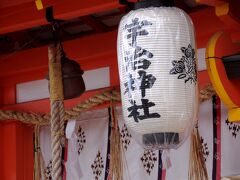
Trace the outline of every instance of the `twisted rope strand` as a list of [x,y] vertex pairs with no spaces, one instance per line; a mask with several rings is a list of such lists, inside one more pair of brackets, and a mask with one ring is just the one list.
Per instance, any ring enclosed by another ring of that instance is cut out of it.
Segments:
[[62,173],[61,168],[61,140],[61,135],[59,132],[60,128],[59,115],[59,101],[54,101],[51,106],[51,136],[52,158],[52,176],[53,180],[60,180],[61,178]]
[[61,52],[62,52],[60,43],[55,44],[49,45],[48,51],[49,61],[49,77],[50,89],[51,111],[51,122],[50,120],[51,126],[51,137],[52,159],[52,179],[55,180],[62,180],[62,166],[61,161],[62,151],[61,140],[63,139],[64,133],[64,120],[63,89],[62,77],[61,56]]
[[61,145],[63,148],[65,141],[65,134],[64,136],[65,130],[64,132],[65,126],[64,127],[65,120],[64,122],[65,114],[64,105],[62,101],[59,101],[59,107],[60,113],[59,111],[60,126],[61,141]]
[[216,94],[215,90],[214,89],[211,85],[209,85],[205,86],[202,90],[200,90],[199,94],[200,102],[202,102],[209,99],[214,95]]
[[[85,111],[91,108],[98,106],[107,102],[114,101],[120,102],[121,100],[120,94],[119,91],[113,90],[109,90],[99,94],[97,94],[91,97],[87,100],[83,102],[82,102],[71,109],[66,110],[64,114],[64,120],[68,120],[74,118],[78,118],[81,112]],[[50,114],[43,114],[29,113],[17,111],[5,110],[0,110],[0,121],[6,120],[8,119],[12,120],[13,119],[18,120],[24,123],[31,124],[45,125],[49,124]],[[211,85],[207,85],[207,86],[200,90],[199,95],[200,102],[201,102],[208,100],[216,93]]]

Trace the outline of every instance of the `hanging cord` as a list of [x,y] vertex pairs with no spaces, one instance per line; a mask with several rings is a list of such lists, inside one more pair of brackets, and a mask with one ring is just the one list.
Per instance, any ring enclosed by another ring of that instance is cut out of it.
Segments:
[[199,133],[197,125],[196,128],[195,126],[191,135],[190,155],[189,162],[189,168],[188,179],[191,180],[208,180],[208,175],[206,166],[203,154],[201,139]]
[[46,180],[46,178],[44,170],[44,162],[41,149],[40,146],[40,126],[38,125],[37,124],[34,128],[34,178],[32,179],[37,180]]
[[64,119],[65,113],[63,101],[64,99],[63,91],[62,70],[62,63],[63,49],[58,36],[60,28],[59,27],[58,20],[54,19],[53,14],[53,7],[46,7],[46,20],[52,24],[53,32],[53,36],[54,44],[49,45],[48,49],[49,63],[49,79],[50,89],[51,111],[51,117],[50,121],[51,125],[51,137],[52,159],[52,180],[61,180],[63,175],[62,166],[62,148],[64,145],[65,140],[64,135]]
[[[62,74],[62,64],[64,60],[66,55],[65,54],[62,43],[59,36],[60,30],[60,26],[59,24],[60,20],[58,20],[54,19],[53,14],[53,10],[52,6],[50,7],[48,7],[46,11],[46,17],[49,22],[51,22],[53,31],[53,39],[55,44],[59,44],[57,45],[59,46],[57,50],[58,55],[57,55],[60,60],[59,64],[60,64],[61,67],[58,67],[58,70],[61,75],[58,80],[59,82],[59,87],[57,86],[54,87],[60,88],[59,91],[58,98],[59,96],[60,100],[58,103],[59,107],[58,106],[60,113],[59,111],[60,127],[60,131],[62,135],[61,140],[61,144],[63,148],[65,144],[65,139],[64,132],[65,126],[64,119],[65,113],[64,106],[63,102],[64,98]],[[48,12],[49,11],[51,12]]]
[[36,125],[34,131],[34,180],[40,180],[41,178],[41,167],[40,154],[40,150],[39,135],[39,127],[40,126]]
[[111,113],[112,121],[111,128],[112,128],[111,132],[110,143],[111,143],[110,148],[110,174],[111,178],[109,179],[119,180],[123,180],[123,161],[122,157],[123,151],[121,139],[121,134],[120,136],[118,121],[115,115],[115,111],[112,101],[111,103]]
[[53,180],[61,180],[62,178],[62,166],[61,161],[62,151],[61,142],[62,138],[64,135],[64,111],[63,98],[64,100],[63,93],[62,75],[61,66],[61,48],[60,43],[55,43],[50,45],[49,46],[48,50],[49,60],[49,72],[50,88],[51,110],[51,133],[52,161],[52,176]]
[[[52,77],[52,82],[50,79],[50,96],[51,102],[58,101],[55,105],[59,110],[60,128],[61,135],[62,134],[64,134],[64,120],[63,122],[64,116],[64,107],[63,102],[64,98],[63,91],[62,70],[62,60],[65,55],[61,41],[59,39],[59,33],[60,29],[59,25],[56,20],[51,16],[53,16],[52,12],[54,8],[50,7],[46,9],[46,17],[49,22],[51,22],[53,31],[53,37],[54,43],[56,50],[56,55],[55,59],[56,60],[52,59],[52,62],[49,62],[49,77],[53,76]],[[62,139],[60,144],[64,145],[64,139]],[[50,72],[51,67],[55,68]],[[51,72],[53,73],[52,75]],[[50,57],[49,60],[50,61]]]

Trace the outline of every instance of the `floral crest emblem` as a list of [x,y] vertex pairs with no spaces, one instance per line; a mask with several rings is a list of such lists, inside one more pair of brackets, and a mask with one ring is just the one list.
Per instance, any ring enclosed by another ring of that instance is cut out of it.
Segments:
[[188,47],[181,47],[181,50],[184,55],[183,55],[181,59],[177,61],[175,60],[172,61],[173,68],[171,69],[169,73],[172,75],[179,74],[178,77],[178,79],[185,79],[185,83],[189,82],[188,81],[196,83],[197,79],[197,69],[196,64],[195,51],[189,43]]
[[126,124],[124,124],[120,132],[121,139],[124,149],[127,150],[129,145],[130,145],[131,139],[132,137],[127,128]]
[[47,165],[47,166],[44,170],[45,175],[46,179],[47,180],[52,180],[52,160],[50,160],[48,164]]
[[236,123],[231,122],[227,119],[226,118],[225,122],[228,127],[229,130],[233,137],[236,138],[239,133],[240,129],[240,125]]
[[151,150],[144,150],[144,152],[141,158],[142,163],[144,167],[144,168],[148,175],[150,175],[155,165],[155,163],[157,160],[157,158],[156,153]]
[[86,136],[84,131],[82,127],[80,125],[77,132],[77,137],[78,151],[78,155],[80,155],[80,154],[84,148],[84,146],[86,142]]
[[91,166],[93,173],[94,177],[95,175],[95,180],[101,179],[100,178],[100,177],[103,173],[104,165],[103,158],[100,151],[99,150],[94,161],[91,165]]
[[205,163],[206,162],[208,157],[210,153],[207,142],[206,143],[204,139],[203,138],[203,137],[199,138],[201,139],[202,150]]

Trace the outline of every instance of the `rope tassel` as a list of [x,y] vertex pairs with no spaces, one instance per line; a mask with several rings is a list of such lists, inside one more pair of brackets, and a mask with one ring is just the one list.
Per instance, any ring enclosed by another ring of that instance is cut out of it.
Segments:
[[58,44],[51,44],[48,49],[49,63],[49,72],[50,88],[51,110],[51,117],[50,121],[51,125],[51,137],[52,159],[52,179],[55,180],[61,180],[62,178],[62,166],[61,162],[62,158],[62,152],[61,139],[63,138],[64,134],[64,111],[63,98],[64,100],[63,93],[62,73],[61,66],[61,48],[60,43],[56,43]]
[[191,137],[190,157],[189,166],[189,180],[208,180],[208,175],[206,166],[203,155],[202,146],[200,137],[199,132],[197,127],[196,126],[193,130]]
[[122,160],[123,152],[121,140],[121,136],[119,130],[118,121],[115,116],[114,108],[115,107],[111,106],[111,113],[112,121],[111,128],[112,126],[111,135],[110,143],[111,141],[110,150],[110,174],[111,178],[109,179],[122,180],[123,180],[123,164]]

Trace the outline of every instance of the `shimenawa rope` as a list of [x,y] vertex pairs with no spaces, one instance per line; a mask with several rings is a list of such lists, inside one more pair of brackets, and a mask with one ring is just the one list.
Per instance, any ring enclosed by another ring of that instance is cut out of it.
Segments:
[[[118,103],[121,99],[119,91],[113,90],[108,90],[101,93],[102,94],[97,94],[91,97],[87,100],[83,102],[82,102],[71,109],[65,111],[65,114],[64,119],[67,120],[77,118],[79,117],[80,113],[89,109],[105,103],[107,102],[114,101],[118,101]],[[18,111],[8,110],[0,110],[0,121],[7,120],[17,120],[27,124],[45,125],[49,124],[50,114],[39,114],[30,112],[30,113]],[[201,89],[199,95],[200,102],[202,102],[211,98],[215,93],[214,88],[210,85],[208,85]]]

